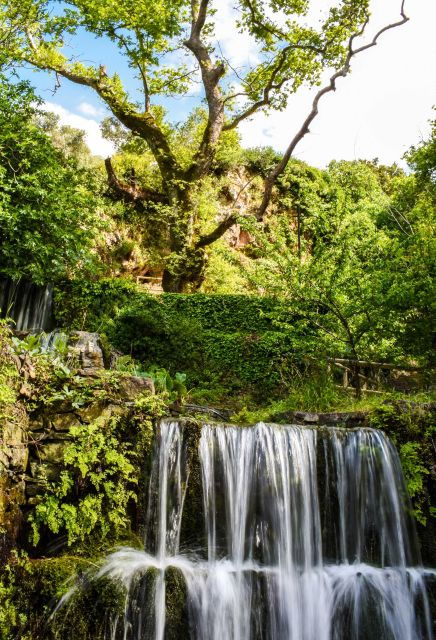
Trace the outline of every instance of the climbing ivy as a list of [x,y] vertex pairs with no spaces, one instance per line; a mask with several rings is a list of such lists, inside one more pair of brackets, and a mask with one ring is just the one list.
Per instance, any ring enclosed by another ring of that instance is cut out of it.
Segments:
[[293,321],[286,307],[274,298],[234,295],[177,294],[149,295],[131,282],[106,279],[96,282],[72,282],[57,288],[55,298],[58,321],[76,327],[103,331],[117,349],[142,361],[144,368],[149,371],[151,367],[166,368],[172,377],[179,371],[186,371],[188,388],[213,381],[234,389],[251,388],[260,393],[270,393],[287,383],[308,356],[307,344],[311,344],[311,336],[306,334],[304,343],[297,331],[283,331],[280,323],[285,317],[289,323]]

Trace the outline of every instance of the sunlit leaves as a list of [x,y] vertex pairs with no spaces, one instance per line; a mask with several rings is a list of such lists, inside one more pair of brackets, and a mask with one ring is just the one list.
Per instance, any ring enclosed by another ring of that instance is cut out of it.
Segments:
[[39,282],[53,281],[79,268],[91,268],[93,260],[91,249],[95,241],[94,233],[98,227],[98,200],[93,193],[96,183],[87,171],[79,167],[73,157],[67,158],[53,146],[49,138],[35,123],[36,110],[34,94],[26,83],[11,84],[0,77],[0,270],[13,277],[28,276]]

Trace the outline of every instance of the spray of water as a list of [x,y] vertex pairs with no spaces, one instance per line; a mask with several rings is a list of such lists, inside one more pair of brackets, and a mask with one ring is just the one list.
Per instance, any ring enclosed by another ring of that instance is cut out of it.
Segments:
[[126,593],[125,614],[113,623],[111,639],[136,640],[164,640],[166,632],[166,575],[170,566],[182,574],[186,585],[186,603],[192,640],[420,640],[432,640],[430,610],[424,581],[431,571],[421,568],[405,486],[396,450],[382,432],[367,430],[320,429],[260,424],[250,428],[203,425],[199,447],[206,547],[194,553],[180,554],[180,536],[188,474],[183,423],[163,421],[150,484],[149,543],[152,553],[123,548],[108,557],[96,577],[110,577],[122,584]]

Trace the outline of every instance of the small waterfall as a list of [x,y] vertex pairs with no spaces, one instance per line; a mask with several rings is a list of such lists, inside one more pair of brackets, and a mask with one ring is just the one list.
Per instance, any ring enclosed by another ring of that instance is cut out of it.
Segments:
[[111,640],[164,640],[170,628],[166,613],[166,590],[168,570],[176,570],[183,578],[186,590],[186,611],[190,630],[176,638],[198,640],[393,640],[432,640],[431,619],[425,583],[427,575],[436,576],[436,571],[422,569],[400,463],[395,448],[381,432],[369,429],[352,430],[259,424],[249,428],[203,425],[198,450],[201,478],[204,527],[204,547],[183,552],[182,523],[190,474],[184,425],[174,421],[162,421],[150,483],[149,524],[145,552],[123,548],[108,557],[96,577],[108,576],[123,583],[127,594],[124,618],[113,625]]
[[53,301],[53,285],[39,286],[25,280],[12,281],[11,279],[0,278],[0,317],[7,317],[14,321],[14,328],[19,331],[25,331],[38,332],[50,330],[52,325]]
[[68,345],[68,334],[64,332],[57,329],[55,329],[47,333],[42,333],[40,339],[40,348],[42,352],[49,353],[56,353],[57,349],[66,350]]

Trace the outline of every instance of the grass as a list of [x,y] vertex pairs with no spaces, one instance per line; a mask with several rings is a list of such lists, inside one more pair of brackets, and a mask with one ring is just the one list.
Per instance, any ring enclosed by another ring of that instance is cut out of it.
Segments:
[[388,403],[408,402],[424,403],[435,399],[433,394],[423,392],[412,394],[388,391],[377,394],[363,394],[362,399],[356,399],[353,392],[339,388],[326,376],[309,379],[302,379],[295,385],[289,388],[281,397],[272,399],[268,401],[259,401],[248,393],[232,394],[222,387],[192,390],[190,394],[190,401],[200,404],[209,404],[213,406],[231,409],[234,413],[231,421],[237,424],[247,424],[262,421],[274,421],[274,416],[280,413],[299,411],[320,413],[341,412],[370,411]]

